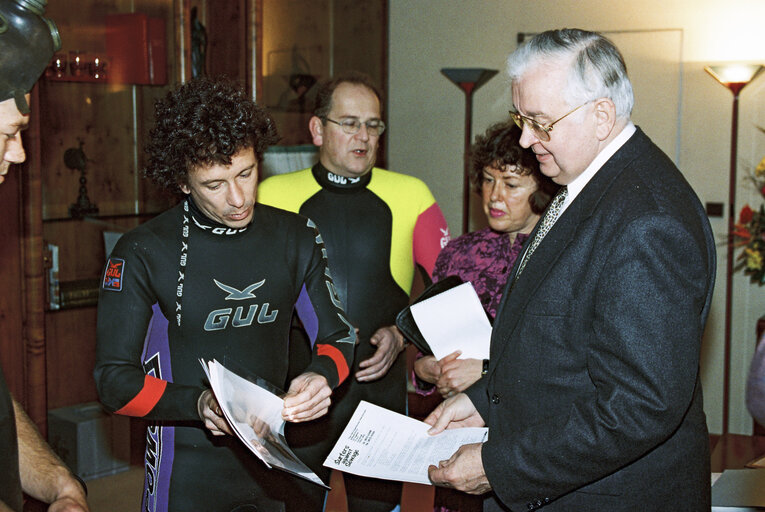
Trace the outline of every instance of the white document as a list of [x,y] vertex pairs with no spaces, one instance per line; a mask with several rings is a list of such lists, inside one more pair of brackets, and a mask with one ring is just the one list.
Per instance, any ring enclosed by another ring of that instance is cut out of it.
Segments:
[[461,445],[486,442],[488,436],[488,428],[466,428],[447,430],[435,436],[427,435],[430,425],[362,400],[341,436],[324,462],[324,466],[362,476],[432,485],[428,477],[427,468],[449,458]]
[[432,297],[409,306],[417,326],[433,352],[434,356],[439,360],[457,350],[461,350],[460,359],[488,359],[492,327],[471,282],[467,282]]
[[225,368],[222,364],[215,360],[207,362],[200,360],[209,379],[213,391],[226,419],[238,438],[259,458],[270,468],[275,467],[304,478],[323,487],[328,488],[290,449],[284,436],[284,421],[280,415],[284,406],[283,398]]

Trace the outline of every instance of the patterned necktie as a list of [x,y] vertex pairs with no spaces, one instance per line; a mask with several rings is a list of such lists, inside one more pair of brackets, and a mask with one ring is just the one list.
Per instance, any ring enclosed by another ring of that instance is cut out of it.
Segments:
[[563,186],[554,198],[541,221],[540,227],[530,245],[524,255],[514,279],[518,278],[525,267],[529,259],[544,237],[556,221],[560,214],[562,206],[567,196],[567,187]]

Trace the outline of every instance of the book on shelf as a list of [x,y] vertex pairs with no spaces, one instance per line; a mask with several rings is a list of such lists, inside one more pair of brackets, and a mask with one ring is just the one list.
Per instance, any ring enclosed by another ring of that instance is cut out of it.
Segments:
[[60,308],[92,306],[97,304],[99,292],[99,279],[85,279],[59,282],[59,304]]

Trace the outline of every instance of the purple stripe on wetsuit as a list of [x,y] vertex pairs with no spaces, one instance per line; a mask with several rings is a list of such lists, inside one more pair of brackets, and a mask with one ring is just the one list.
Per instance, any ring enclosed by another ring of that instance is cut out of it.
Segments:
[[[147,443],[145,455],[145,478],[142,505],[142,511],[151,512],[164,512],[168,510],[168,497],[174,454],[174,427],[162,426],[158,424],[152,424],[147,429]],[[142,357],[142,361],[145,373],[172,383],[172,372],[169,348],[168,329],[168,323],[157,303],[152,306],[153,316],[147,330]]]
[[304,284],[295,305],[297,312],[305,330],[309,337],[312,348],[313,347],[318,335],[318,318]]

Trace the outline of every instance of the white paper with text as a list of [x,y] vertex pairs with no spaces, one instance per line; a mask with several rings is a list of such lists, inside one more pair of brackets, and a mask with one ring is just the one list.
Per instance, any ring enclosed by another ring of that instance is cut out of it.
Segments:
[[492,327],[471,282],[467,282],[410,306],[411,311],[418,328],[430,347],[435,357],[439,360],[457,350],[461,351],[460,359],[488,359]]
[[488,428],[466,428],[447,430],[435,436],[428,435],[429,425],[417,420],[383,408],[362,400],[341,436],[324,462],[324,466],[362,476],[391,480],[424,484],[431,484],[427,471],[429,465],[437,465],[442,460],[448,459],[461,445],[486,442],[488,435]]

